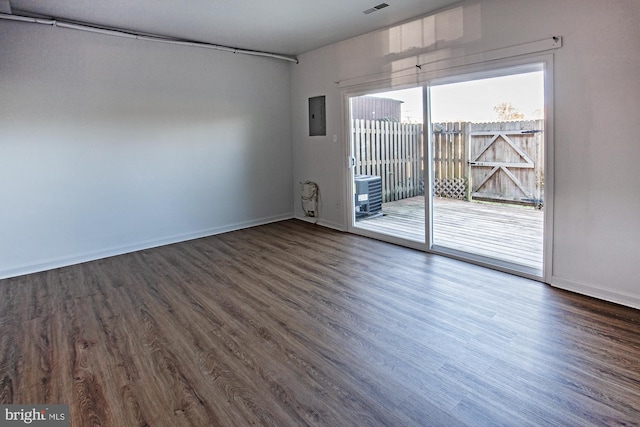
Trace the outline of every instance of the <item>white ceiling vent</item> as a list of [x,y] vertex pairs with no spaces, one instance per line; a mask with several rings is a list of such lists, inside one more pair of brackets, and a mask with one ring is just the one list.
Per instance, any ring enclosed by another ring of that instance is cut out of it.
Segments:
[[384,8],[390,6],[386,3],[382,3],[378,5],[364,11],[362,12],[365,14],[369,14]]

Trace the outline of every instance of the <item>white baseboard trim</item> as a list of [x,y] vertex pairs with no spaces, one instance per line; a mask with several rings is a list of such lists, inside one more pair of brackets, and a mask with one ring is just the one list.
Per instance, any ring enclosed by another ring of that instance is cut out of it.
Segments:
[[321,226],[333,229],[339,231],[345,231],[344,227],[340,224],[325,220],[321,218],[306,217],[306,216],[296,214],[294,219],[296,219],[310,223],[316,224]]
[[637,309],[640,309],[640,296],[631,294],[603,289],[593,284],[587,284],[569,280],[553,276],[551,280],[551,286],[603,300],[622,305]]
[[59,257],[28,264],[0,270],[0,279],[4,279],[68,266],[138,251],[181,242],[215,235],[238,230],[294,218],[293,213],[288,213],[243,222],[202,230],[197,232],[180,234],[159,239],[154,239],[121,246],[108,248],[101,250]]

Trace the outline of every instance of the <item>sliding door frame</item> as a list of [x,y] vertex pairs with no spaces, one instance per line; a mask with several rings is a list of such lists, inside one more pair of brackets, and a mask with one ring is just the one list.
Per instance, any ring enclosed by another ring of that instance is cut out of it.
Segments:
[[[356,97],[378,93],[415,88],[425,87],[422,84],[410,83],[390,87],[388,82],[383,82],[378,84],[361,87],[353,91],[343,91],[343,111],[345,135],[344,136],[346,157],[347,161],[347,172],[346,176],[344,204],[345,208],[345,218],[346,230],[351,233],[360,235],[426,252],[428,248],[426,241],[420,242],[413,240],[360,228],[355,225],[354,188],[353,189],[354,169],[354,157],[351,130],[351,110],[350,99]],[[423,124],[423,135],[422,140],[423,150],[426,150],[425,129]],[[423,158],[423,171],[427,169]]]
[[[431,87],[444,84],[517,74],[541,69],[544,76],[544,96],[545,108],[543,141],[544,159],[544,195],[543,264],[542,271],[529,267],[489,257],[440,246],[433,245],[433,230],[431,196],[428,200],[427,210],[430,214],[427,226],[427,241],[430,253],[444,255],[540,281],[549,282],[551,277],[553,222],[553,143],[553,55],[548,54],[505,59],[467,67],[460,67],[440,72],[437,77],[432,78],[426,83],[427,101]],[[433,185],[433,176],[432,165],[429,165],[428,177],[424,181],[430,183],[430,189]],[[425,137],[429,138],[428,149],[432,149],[432,135],[429,131]],[[426,117],[429,130],[431,126],[430,117]]]
[[[410,77],[406,76],[395,78],[391,77],[373,82],[344,87],[341,91],[343,99],[344,139],[345,158],[347,159],[347,171],[344,190],[345,221],[347,231],[353,233],[424,251],[449,257],[547,283],[551,282],[553,255],[554,163],[554,127],[553,96],[554,90],[553,65],[554,53],[533,53],[520,55],[466,65],[458,65],[428,70]],[[543,268],[541,273],[507,262],[433,245],[432,220],[432,208],[433,166],[431,161],[432,153],[429,88],[432,82],[459,81],[461,77],[470,76],[495,75],[498,70],[514,70],[534,64],[541,64],[544,75],[544,121],[545,125],[544,138],[544,185],[545,195],[543,243]],[[353,170],[351,166],[350,98],[377,92],[384,92],[420,86],[423,88],[423,104],[424,124],[423,128],[425,200],[425,243],[417,242],[360,229],[354,226],[353,185]]]

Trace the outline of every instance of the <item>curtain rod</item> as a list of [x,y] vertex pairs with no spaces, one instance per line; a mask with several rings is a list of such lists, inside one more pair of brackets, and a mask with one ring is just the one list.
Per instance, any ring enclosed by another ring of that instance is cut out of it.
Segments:
[[292,62],[297,64],[299,62],[297,58],[268,52],[244,49],[202,42],[196,42],[183,40],[154,34],[145,35],[118,28],[108,28],[82,22],[74,22],[50,18],[39,18],[17,15],[0,13],[0,19],[22,22],[42,24],[57,27],[84,31],[106,35],[116,36],[141,40],[166,43],[175,45],[204,48],[239,54],[266,57]]

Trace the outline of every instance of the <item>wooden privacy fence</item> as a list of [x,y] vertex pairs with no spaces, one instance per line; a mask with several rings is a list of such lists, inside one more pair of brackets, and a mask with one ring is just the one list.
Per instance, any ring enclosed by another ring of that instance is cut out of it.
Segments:
[[[542,206],[544,197],[543,142],[543,120],[484,123],[459,122],[455,123],[436,123],[432,125],[434,192],[435,196],[470,200],[477,199]],[[382,180],[383,203],[424,194],[422,134],[422,125],[380,121],[352,120],[352,135],[356,159],[355,174],[380,176]]]
[[423,157],[422,140],[422,125],[384,121],[352,119],[352,138],[356,160],[355,169],[355,174],[380,176],[382,180],[382,203],[421,195],[424,194],[424,186],[422,161]]
[[468,131],[469,145],[469,167],[467,172],[471,185],[471,197],[477,199],[534,205],[541,208],[544,202],[544,165],[543,120],[533,120],[531,121],[514,121],[491,123],[469,123]]
[[470,200],[470,188],[468,184],[468,154],[469,150],[468,129],[471,123],[459,122],[450,122],[448,123],[436,123],[432,125],[433,132],[432,137],[433,146],[432,151],[433,156],[434,186],[433,192],[434,196]]
[[478,123],[437,123],[433,125],[434,195],[469,200],[485,200],[509,203],[527,204],[539,207],[543,205],[544,193],[543,120]]

